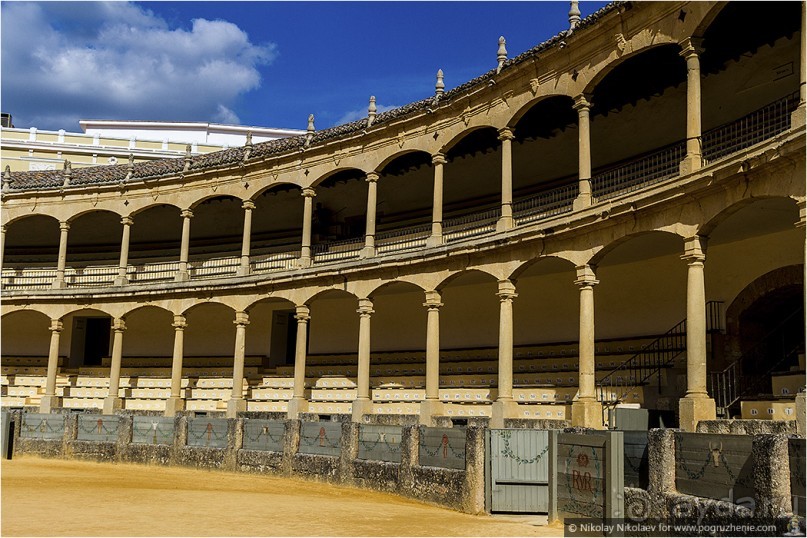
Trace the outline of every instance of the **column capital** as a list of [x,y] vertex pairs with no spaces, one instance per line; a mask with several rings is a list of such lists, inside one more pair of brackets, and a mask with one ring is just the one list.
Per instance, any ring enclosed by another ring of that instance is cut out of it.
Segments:
[[380,177],[378,173],[374,172],[370,172],[366,173],[366,181],[369,183],[373,183],[378,181],[379,177]]
[[574,98],[574,102],[573,109],[579,112],[582,111],[589,111],[591,107],[591,95],[581,93]]
[[577,278],[574,283],[582,288],[592,287],[598,284],[600,282],[596,278],[595,272],[596,268],[595,266],[586,264],[587,265],[576,266]]
[[707,238],[702,236],[694,236],[684,240],[684,253],[680,258],[691,263],[694,262],[701,262],[705,261],[705,255]]
[[432,161],[431,161],[433,165],[443,165],[447,163],[446,159],[445,154],[441,153],[437,153],[433,155],[432,156]]
[[437,291],[427,291],[425,293],[426,299],[422,306],[426,307],[429,310],[437,310],[445,305],[441,301],[441,294]]
[[133,225],[133,220],[131,217],[127,216],[126,217],[122,217],[121,222],[122,225],[125,226],[129,226]]
[[511,301],[517,297],[516,289],[515,284],[511,281],[507,279],[498,281],[498,290],[496,294],[500,299],[502,301]]
[[239,327],[244,327],[249,324],[249,317],[247,313],[243,311],[240,311],[235,313],[235,320],[232,322]]
[[360,317],[369,317],[374,313],[372,300],[368,299],[359,299],[359,306],[356,313],[359,313]]
[[703,49],[702,45],[703,39],[696,37],[688,37],[683,39],[678,43],[682,50],[678,53],[685,58],[689,58],[693,56],[697,57],[703,53]]
[[180,216],[184,219],[189,219],[194,217],[194,215],[191,209],[185,209],[181,211]]
[[122,332],[126,330],[125,322],[124,318],[113,318],[112,323],[112,330],[115,332]]
[[61,320],[57,319],[52,319],[49,328],[50,331],[55,332],[57,333],[62,331],[63,329],[63,323]]
[[306,198],[312,198],[316,196],[316,193],[313,187],[307,187],[302,189],[301,195]]
[[184,330],[187,326],[186,318],[182,315],[174,315],[173,320],[172,327],[179,331]]
[[310,319],[310,308],[306,305],[298,305],[295,309],[295,319],[300,323],[307,323]]
[[242,209],[247,210],[254,210],[256,207],[255,203],[251,200],[244,200],[242,204]]
[[498,130],[498,138],[500,141],[511,140],[516,139],[512,129],[508,127],[506,127]]
[[68,231],[70,228],[70,223],[66,221],[60,221],[59,223],[59,227],[60,231]]

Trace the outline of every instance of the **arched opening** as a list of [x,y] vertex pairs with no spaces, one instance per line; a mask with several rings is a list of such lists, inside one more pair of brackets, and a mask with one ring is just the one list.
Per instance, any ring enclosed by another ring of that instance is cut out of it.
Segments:
[[145,306],[131,311],[125,315],[125,322],[126,326],[123,350],[122,367],[170,367],[174,340],[173,313],[162,308],[154,306]]
[[[314,186],[317,194],[313,204],[312,223],[312,244],[315,259],[333,259],[333,255],[348,257],[357,256],[364,242],[368,189],[365,172],[358,169],[343,169],[332,174]],[[348,250],[351,256],[337,254],[341,250]]]
[[132,215],[128,261],[130,266],[128,277],[132,283],[157,280],[170,280],[174,278],[177,269],[176,264],[180,257],[180,252],[182,228],[181,208],[172,205],[161,204],[148,207]]
[[53,217],[42,215],[32,215],[12,222],[7,227],[5,238],[2,273],[2,284],[5,289],[45,288],[50,286],[55,276],[60,238],[59,221]]
[[102,311],[95,309],[82,309],[68,314],[62,317],[63,329],[60,340],[60,355],[69,356],[68,367],[72,369],[80,369],[86,367],[108,367],[111,350],[111,328],[112,316]]
[[269,187],[252,198],[255,208],[252,215],[251,252],[251,270],[256,273],[282,269],[291,267],[300,256],[304,206],[300,187],[292,184],[282,184]]
[[244,214],[242,207],[242,200],[233,196],[217,196],[205,200],[192,208],[194,214],[190,228],[189,257],[193,277],[209,277],[233,274],[239,269],[242,245]]
[[[16,363],[19,357],[22,363],[29,363],[39,365],[47,364],[41,359],[48,357],[50,337],[50,319],[43,313],[31,310],[21,310],[8,313],[2,317],[2,329],[3,337],[0,341],[0,354],[3,358],[3,366],[11,364],[13,358]],[[36,358],[32,361],[27,361],[28,358]]]
[[295,358],[295,346],[297,331],[297,322],[295,318],[295,305],[288,300],[276,298],[266,298],[255,302],[247,309],[250,323],[247,327],[247,342],[246,355],[255,359],[256,364],[259,360],[262,370],[270,370],[279,366],[293,366]]
[[378,253],[382,253],[392,250],[403,250],[422,247],[431,230],[433,203],[434,172],[431,162],[432,156],[423,151],[412,151],[397,156],[384,165],[379,171],[377,202],[377,227],[375,239]]
[[[97,285],[110,283],[116,274],[120,256],[122,229],[121,216],[109,211],[92,211],[83,214],[71,220],[68,235],[65,280],[68,284]],[[97,269],[89,269],[93,266],[107,266],[107,270],[101,272]]]

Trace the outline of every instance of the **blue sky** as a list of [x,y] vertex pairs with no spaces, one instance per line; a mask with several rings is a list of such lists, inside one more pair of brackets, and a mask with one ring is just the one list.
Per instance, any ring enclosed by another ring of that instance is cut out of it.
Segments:
[[[447,90],[495,67],[498,36],[505,35],[510,58],[567,28],[569,2],[272,2],[1,2],[2,23],[2,110],[12,114],[16,126],[79,131],[78,119],[124,119],[178,121],[204,121],[305,129],[308,115],[314,113],[318,130],[364,116],[370,94],[376,96],[380,112],[433,94],[437,68],[444,69]],[[602,7],[606,2],[581,2],[583,17]]]

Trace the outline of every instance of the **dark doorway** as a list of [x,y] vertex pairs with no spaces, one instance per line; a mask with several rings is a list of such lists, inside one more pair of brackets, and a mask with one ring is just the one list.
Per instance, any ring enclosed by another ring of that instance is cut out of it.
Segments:
[[297,326],[297,322],[294,310],[282,310],[273,313],[269,360],[269,364],[263,366],[294,365],[296,344]]

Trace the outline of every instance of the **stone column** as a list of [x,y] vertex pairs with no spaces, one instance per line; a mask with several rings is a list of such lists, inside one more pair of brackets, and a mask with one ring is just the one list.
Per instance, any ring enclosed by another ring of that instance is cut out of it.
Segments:
[[807,35],[805,32],[805,2],[802,2],[801,25],[800,35],[801,33],[800,67],[799,105],[792,114],[791,119],[791,128],[797,128],[807,125],[807,65],[805,55],[807,51]]
[[591,104],[588,99],[588,95],[580,94],[574,99],[574,108],[578,113],[579,145],[579,193],[573,204],[573,210],[583,209],[592,205],[591,168],[590,127],[590,112]]
[[300,413],[304,413],[308,411],[308,403],[305,393],[307,338],[308,324],[310,320],[310,308],[304,304],[296,307],[295,319],[297,320],[297,327],[294,372],[294,379],[293,396],[288,405],[287,411],[289,419],[297,419]]
[[681,175],[689,174],[701,168],[702,164],[701,139],[701,81],[699,56],[702,51],[700,38],[689,37],[679,43],[682,48],[680,55],[685,58],[687,69],[687,110],[686,133],[686,155],[680,166]]
[[365,245],[361,253],[362,258],[374,257],[376,253],[375,244],[376,222],[377,198],[377,181],[379,176],[376,172],[371,172],[366,174],[366,180],[368,184],[368,192],[366,218],[366,222]]
[[126,329],[124,319],[120,318],[113,318],[112,325],[113,341],[111,363],[109,392],[103,403],[103,415],[113,414],[118,410],[122,408],[122,400],[119,396],[121,364],[122,360],[123,334]]
[[60,230],[60,240],[57,265],[56,277],[52,285],[53,288],[58,289],[66,288],[65,275],[65,271],[67,254],[68,232],[70,228],[70,224],[67,222],[60,222],[59,226]]
[[358,375],[357,383],[358,389],[357,394],[357,398],[353,403],[352,413],[354,422],[361,422],[363,415],[372,413],[372,401],[370,395],[370,363],[371,341],[371,316],[374,312],[371,299],[360,299],[357,312],[360,316],[359,323]]
[[440,353],[439,310],[443,305],[439,291],[428,291],[426,295],[426,300],[423,306],[427,308],[426,362],[426,399],[420,404],[420,423],[427,426],[431,426],[433,416],[442,414],[442,403],[439,398],[439,371]]
[[499,131],[499,139],[502,143],[502,152],[501,185],[502,192],[501,215],[497,224],[497,231],[501,231],[509,229],[513,227],[514,223],[512,211],[512,141],[515,137],[510,128],[504,128]]
[[187,326],[186,318],[181,315],[175,315],[174,320],[172,325],[175,330],[173,351],[170,396],[166,403],[165,416],[175,416],[178,411],[184,410],[185,404],[185,400],[181,396],[181,389],[182,373],[184,354],[184,331]]
[[252,212],[256,206],[252,201],[247,200],[243,202],[242,207],[244,210],[244,220],[242,242],[241,260],[238,275],[241,276],[245,276],[250,274],[250,257],[251,235]]
[[428,238],[426,246],[431,247],[438,246],[443,244],[443,232],[442,228],[443,214],[443,168],[447,161],[444,154],[438,153],[432,157],[432,163],[434,167],[433,215],[431,236]]
[[7,229],[8,228],[4,225],[0,227],[0,270],[2,269],[3,265],[4,250],[5,236]]
[[188,268],[189,249],[190,237],[190,226],[193,213],[189,208],[181,212],[181,216],[183,220],[181,246],[179,265],[179,269],[175,278],[176,281],[186,281],[190,279]]
[[513,311],[512,307],[513,301],[517,296],[515,292],[515,285],[509,280],[501,280],[498,284],[498,290],[497,295],[500,301],[499,346],[498,379],[498,396],[492,407],[492,414],[490,424],[492,428],[504,428],[504,419],[516,417],[517,405],[513,400],[512,388],[513,382]]
[[49,328],[51,332],[45,393],[45,395],[41,398],[39,412],[42,413],[49,413],[55,408],[61,407],[61,398],[56,397],[56,379],[58,368],[58,364],[60,340],[60,334],[63,328],[63,323],[57,319],[53,319]]
[[246,327],[249,323],[247,312],[236,312],[234,323],[236,326],[236,331],[234,355],[233,380],[232,396],[227,405],[227,418],[237,418],[237,413],[246,411],[246,402],[243,395]]
[[313,199],[316,195],[314,188],[305,188],[301,191],[304,198],[304,207],[303,226],[301,250],[301,256],[299,261],[300,267],[307,267],[311,266],[312,260],[311,245],[313,206]]
[[694,432],[700,420],[714,420],[716,416],[715,401],[708,396],[706,385],[707,379],[706,360],[707,356],[706,337],[706,309],[704,271],[706,238],[696,236],[685,240],[685,252],[682,258],[688,263],[687,284],[687,317],[686,321],[687,333],[687,391],[685,397],[679,400],[679,425],[682,430]]
[[597,283],[595,272],[595,267],[588,265],[577,266],[577,279],[575,283],[580,287],[579,340],[579,390],[577,400],[572,403],[572,426],[603,429],[602,404],[596,400],[595,355],[594,291],[594,287]]
[[120,287],[128,284],[127,272],[128,270],[128,259],[130,240],[131,225],[133,224],[133,219],[129,217],[123,217],[121,221],[123,228],[122,232],[121,249],[119,262],[118,275],[113,284]]

